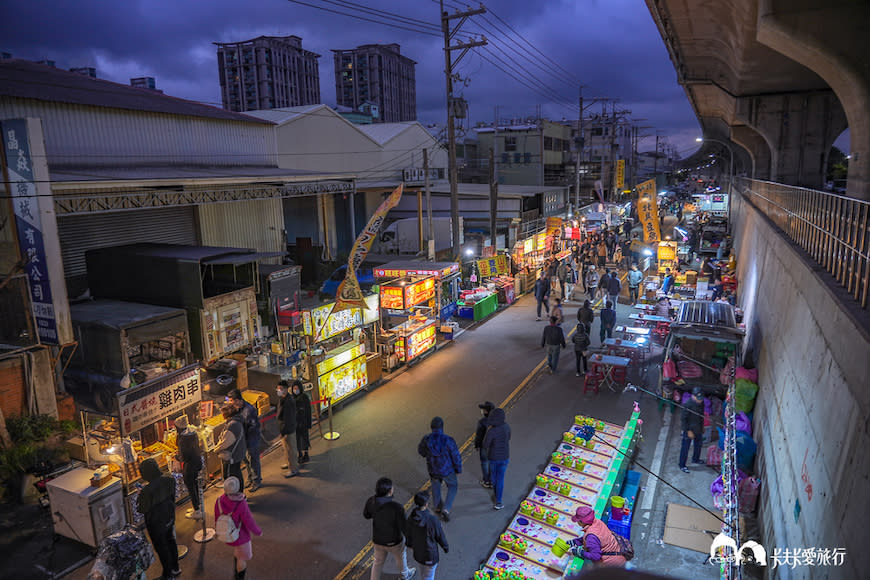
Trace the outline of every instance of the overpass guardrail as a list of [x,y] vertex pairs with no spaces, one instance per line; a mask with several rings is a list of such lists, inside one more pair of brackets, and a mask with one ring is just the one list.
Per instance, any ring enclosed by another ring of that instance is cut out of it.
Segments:
[[804,249],[818,264],[824,268],[841,284],[865,310],[868,306],[868,287],[870,280],[870,202],[856,199],[833,193],[747,178],[735,178],[734,188],[777,225],[790,239]]

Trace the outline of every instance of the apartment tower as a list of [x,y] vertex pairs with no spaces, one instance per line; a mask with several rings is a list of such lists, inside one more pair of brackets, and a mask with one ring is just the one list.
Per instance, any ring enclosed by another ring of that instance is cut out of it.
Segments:
[[416,93],[415,70],[416,62],[400,54],[400,46],[396,44],[381,45],[377,44],[368,44],[349,50],[334,50],[336,93],[337,104],[349,107],[356,111],[363,109],[365,104],[376,105],[379,116],[374,122],[400,122],[416,120]]
[[236,43],[216,43],[223,108],[238,112],[308,105],[320,103],[318,59],[321,55],[302,49],[302,39],[296,36],[277,37],[261,36],[250,40]]

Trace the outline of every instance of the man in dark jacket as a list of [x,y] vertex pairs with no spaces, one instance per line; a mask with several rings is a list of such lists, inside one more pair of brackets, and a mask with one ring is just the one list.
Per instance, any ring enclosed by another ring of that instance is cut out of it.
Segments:
[[276,417],[280,435],[287,462],[281,468],[290,470],[284,477],[289,478],[299,475],[298,453],[296,436],[297,414],[294,397],[288,393],[288,384],[286,380],[281,380],[276,388],[278,400]]
[[587,360],[586,356],[591,343],[584,323],[578,322],[574,335],[572,337],[576,360],[576,376],[583,376],[587,371]]
[[227,394],[230,401],[239,411],[245,431],[246,451],[246,462],[248,470],[249,484],[248,486],[251,492],[257,491],[261,486],[260,435],[261,428],[258,411],[252,404],[244,400],[239,389],[233,389]]
[[703,440],[704,412],[703,399],[703,390],[699,387],[694,387],[691,398],[683,408],[681,414],[682,441],[679,459],[679,468],[686,473],[690,472],[686,465],[689,447],[693,443],[692,463],[700,465],[705,463],[700,457]]
[[139,494],[137,502],[137,510],[143,514],[147,531],[162,566],[162,579],[167,580],[177,577],[180,573],[178,565],[178,551],[175,536],[175,480],[167,475],[163,475],[155,459],[150,458],[143,461],[139,466],[139,470],[142,477],[148,483]]
[[536,316],[536,320],[541,321],[541,312],[542,304],[548,315],[549,313],[549,306],[548,301],[550,289],[550,279],[546,277],[546,273],[542,273],[540,278],[535,282],[534,293],[537,303]]
[[547,347],[547,355],[548,367],[550,374],[554,373],[558,366],[560,350],[565,348],[566,344],[563,330],[558,324],[557,317],[550,317],[550,324],[543,330],[541,342],[541,347]]
[[371,572],[371,580],[379,580],[387,554],[392,554],[401,572],[402,580],[408,580],[416,574],[416,568],[408,568],[404,539],[405,539],[406,521],[404,510],[400,504],[393,500],[393,483],[389,478],[383,477],[376,482],[375,495],[369,498],[365,505],[363,514],[365,518],[372,520],[372,539],[374,555],[374,560]]
[[594,312],[591,306],[590,300],[585,300],[582,307],[577,311],[577,321],[585,325],[587,334],[591,333],[591,327],[594,320]]
[[496,408],[490,413],[487,431],[483,443],[483,447],[486,451],[490,464],[490,470],[495,493],[495,502],[493,509],[500,510],[504,508],[502,501],[503,494],[505,473],[509,462],[509,452],[511,432],[509,425],[505,421],[505,411],[501,408]]
[[238,478],[241,487],[245,484],[241,464],[244,460],[246,451],[244,427],[237,407],[227,402],[221,408],[221,412],[226,422],[226,426],[220,437],[217,446],[218,454],[222,461],[222,475],[225,480],[232,475]]
[[[425,458],[432,488],[433,499],[436,506],[436,510],[445,522],[449,521],[451,509],[458,490],[457,474],[462,472],[462,461],[455,439],[443,433],[443,418],[435,416],[430,423],[431,433],[424,436],[418,445],[418,453]],[[447,486],[447,499],[442,503],[441,494],[441,485],[443,481]]]
[[299,464],[306,463],[310,460],[309,454],[310,444],[310,431],[312,424],[311,399],[304,390],[304,386],[301,380],[295,379],[290,390],[293,397],[296,411],[296,437],[298,457]]
[[607,293],[613,305],[613,309],[615,310],[621,290],[621,283],[619,279],[618,272],[615,270],[611,270],[609,276],[606,280]]
[[407,546],[412,548],[415,561],[421,566],[421,580],[434,580],[435,571],[439,560],[438,545],[444,550],[445,554],[449,552],[449,547],[446,537],[439,521],[428,509],[429,494],[425,491],[415,494],[414,499],[415,506],[407,519],[405,536]]
[[479,452],[479,456],[481,464],[482,478],[479,483],[486,488],[492,488],[492,481],[490,475],[489,461],[483,443],[484,437],[486,433],[488,424],[488,417],[490,413],[495,407],[492,402],[487,401],[478,405],[482,415],[478,422],[475,435],[474,446]]
[[192,503],[193,511],[185,517],[199,520],[203,518],[203,513],[201,507],[201,491],[199,481],[199,473],[203,467],[201,447],[198,434],[193,430],[188,428],[188,417],[182,413],[174,422],[177,433],[177,442],[178,450],[176,458],[183,463],[183,479]]
[[605,338],[611,338],[613,333],[613,328],[615,327],[616,317],[612,302],[607,301],[605,308],[600,311],[600,340],[603,346]]

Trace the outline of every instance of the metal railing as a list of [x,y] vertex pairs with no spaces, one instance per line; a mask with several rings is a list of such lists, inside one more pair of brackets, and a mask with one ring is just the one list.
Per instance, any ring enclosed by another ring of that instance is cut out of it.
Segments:
[[870,280],[870,202],[822,191],[745,178],[736,178],[734,185],[736,190],[769,218],[793,241],[805,250],[814,260],[834,277],[865,310],[868,306],[868,287]]

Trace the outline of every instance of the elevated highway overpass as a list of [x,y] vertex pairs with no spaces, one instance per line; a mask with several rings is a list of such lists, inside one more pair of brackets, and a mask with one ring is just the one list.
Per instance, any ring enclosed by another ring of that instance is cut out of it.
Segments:
[[[870,201],[870,43],[866,37],[870,23],[870,3],[866,0],[645,0],[661,34],[681,83],[703,128],[704,137],[728,142],[734,153],[735,173],[762,179],[821,190],[830,146],[847,127],[850,131],[850,159],[847,195]],[[700,152],[705,154],[717,146],[710,142]]]

